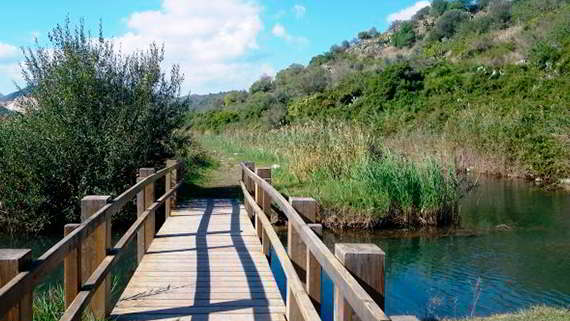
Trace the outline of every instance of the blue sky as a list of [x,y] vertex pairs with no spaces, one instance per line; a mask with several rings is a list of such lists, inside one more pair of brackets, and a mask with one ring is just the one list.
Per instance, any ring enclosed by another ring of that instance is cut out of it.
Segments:
[[185,76],[184,92],[203,93],[246,88],[263,74],[271,75],[293,63],[307,64],[312,57],[329,49],[332,44],[351,39],[359,32],[374,26],[381,31],[385,30],[394,18],[406,18],[430,2],[414,0],[351,0],[264,0],[128,0],[70,1],[21,0],[17,1],[4,1],[0,6],[0,92],[5,94],[15,90],[14,81],[23,85],[17,63],[22,59],[19,48],[32,46],[35,36],[44,45],[48,46],[47,37],[49,30],[69,16],[74,24],[81,18],[85,19],[88,27],[95,32],[100,18],[103,22],[104,34],[127,52],[146,48],[152,42],[164,43],[166,48],[165,68],[174,63],[180,64]]

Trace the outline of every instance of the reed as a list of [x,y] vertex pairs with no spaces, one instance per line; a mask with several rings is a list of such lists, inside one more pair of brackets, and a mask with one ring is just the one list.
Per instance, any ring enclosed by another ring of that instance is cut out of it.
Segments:
[[285,127],[270,131],[237,130],[216,134],[201,135],[199,139],[207,148],[238,156],[242,160],[249,160],[268,165],[279,164],[273,175],[274,184],[285,194],[309,196],[316,199],[323,205],[324,223],[331,227],[339,228],[352,227],[356,228],[392,225],[402,227],[432,226],[453,224],[458,220],[456,203],[460,196],[460,180],[452,166],[443,165],[432,157],[408,158],[386,147],[381,139],[369,130],[350,123],[327,124],[312,122],[307,124]]

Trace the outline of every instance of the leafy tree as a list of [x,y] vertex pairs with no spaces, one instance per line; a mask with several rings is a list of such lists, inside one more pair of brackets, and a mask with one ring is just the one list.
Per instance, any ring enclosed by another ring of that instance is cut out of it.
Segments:
[[431,7],[430,14],[435,17],[438,17],[442,15],[448,10],[449,6],[449,2],[446,0],[433,0]]
[[391,39],[392,45],[398,48],[411,47],[416,40],[416,34],[414,30],[413,26],[411,22],[403,22],[400,26],[398,31],[394,33]]
[[59,25],[49,33],[49,50],[40,46],[26,51],[23,69],[26,84],[32,90],[25,102],[26,114],[0,122],[0,223],[4,226],[3,231],[20,231],[37,232],[69,222],[77,222],[81,197],[91,194],[117,195],[135,182],[137,168],[162,166],[164,159],[172,157],[185,141],[176,136],[175,132],[183,123],[183,116],[188,108],[188,100],[178,98],[183,78],[175,65],[168,76],[161,70],[165,50],[153,44],[148,50],[128,55],[119,54],[112,42],[104,39],[101,30],[95,38],[85,31],[83,22],[73,28],[68,19],[63,25]]
[[459,28],[463,23],[469,19],[470,15],[466,12],[462,10],[450,10],[443,14],[437,21],[434,27],[430,33],[428,39],[433,41],[434,40],[440,40],[444,38],[450,38],[457,32]]
[[267,92],[271,91],[274,87],[272,78],[270,76],[264,75],[257,81],[252,84],[250,88],[250,94],[255,94],[259,92]]

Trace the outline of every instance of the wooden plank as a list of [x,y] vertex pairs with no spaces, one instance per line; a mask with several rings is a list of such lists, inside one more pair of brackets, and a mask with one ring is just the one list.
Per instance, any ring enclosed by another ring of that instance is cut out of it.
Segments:
[[[64,263],[64,304],[65,308],[69,307],[72,302],[80,291],[81,283],[81,252],[79,246],[65,256]],[[74,230],[79,227],[79,224],[68,224],[64,226],[64,236],[68,235]]]
[[[87,280],[105,258],[108,248],[111,248],[111,221],[109,218],[105,224],[100,225],[94,232],[81,243],[81,280]],[[111,280],[108,276],[100,285],[96,290],[90,304],[91,311],[97,319],[102,319],[106,317],[110,311],[110,298]],[[81,201],[81,220],[84,221],[94,214],[100,209],[110,202],[112,198],[109,196],[97,196],[93,195],[84,197]]]
[[[284,320],[285,306],[267,260],[261,251],[262,247],[255,230],[242,206],[236,206],[235,201],[218,200],[211,200],[204,202],[187,202],[189,208],[180,207],[172,211],[170,217],[161,228],[128,284],[112,314],[112,318],[127,319],[144,314],[146,320],[161,319],[171,317],[181,320],[197,315],[207,315],[208,320],[220,315],[227,316],[226,321],[239,316],[238,320],[262,320],[260,316],[280,315],[279,320]],[[225,213],[221,215],[216,214],[221,207]],[[183,212],[195,214],[191,215],[179,215]]]
[[287,318],[289,321],[296,320],[320,320],[320,316],[316,311],[300,280],[290,259],[278,236],[272,227],[271,223],[262,210],[256,203],[252,196],[248,193],[242,181],[241,186],[244,193],[244,201],[249,203],[254,212],[258,214],[272,244],[279,261],[287,277]]
[[[259,313],[253,314],[240,314],[232,315],[216,313],[208,314],[208,321],[286,321],[286,320],[283,314],[263,314]],[[116,316],[116,321],[134,321],[160,319],[162,321],[204,321],[204,315],[193,315],[181,316],[177,314],[161,314],[160,317],[151,314],[139,313],[135,313],[131,314],[127,314]]]
[[[27,249],[0,249],[0,286],[4,285],[21,272],[28,268],[32,259],[31,250]],[[19,302],[8,311],[1,319],[3,321],[32,321],[32,292],[30,291],[26,293],[20,293],[21,298]]]
[[[349,244],[337,243],[335,246],[335,255],[351,273],[357,277],[361,285],[365,287],[370,295],[381,308],[384,309],[384,260],[385,254],[376,244]],[[360,320],[355,314],[353,310],[343,297],[342,293],[337,288],[335,297],[336,299],[336,313],[338,321],[355,321]]]
[[341,292],[361,320],[366,321],[380,320],[384,321],[388,321],[389,319],[382,310],[349,272],[304,221],[303,219],[285,198],[269,184],[259,177],[252,171],[242,164],[242,168],[244,175],[258,184],[270,195],[273,201],[283,212],[292,223],[295,229],[304,243],[315,257],[321,266],[321,267],[338,287]]

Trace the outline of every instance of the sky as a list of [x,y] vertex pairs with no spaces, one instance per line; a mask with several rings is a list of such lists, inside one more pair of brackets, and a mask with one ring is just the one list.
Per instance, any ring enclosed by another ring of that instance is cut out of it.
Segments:
[[166,52],[164,65],[167,69],[174,64],[178,64],[185,76],[182,94],[191,93],[201,94],[247,88],[262,75],[273,75],[280,70],[294,63],[307,64],[313,56],[325,52],[334,44],[354,38],[358,32],[374,27],[384,32],[393,20],[408,20],[416,11],[428,5],[430,1],[406,0],[182,0],[108,0],[88,1],[66,0],[51,1],[39,0],[21,0],[17,1],[3,1],[0,5],[0,93],[7,94],[24,85],[19,64],[22,60],[21,48],[34,48],[36,38],[42,46],[49,48],[48,35],[51,29],[69,17],[72,23],[77,23],[83,18],[88,28],[96,35],[101,20],[105,38],[111,39],[124,53],[148,48],[152,42],[164,44]]

